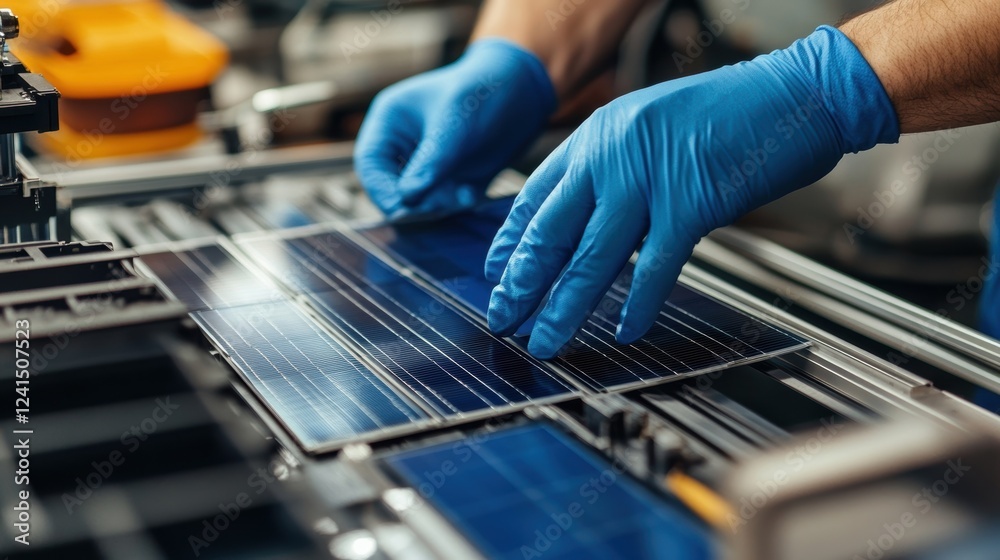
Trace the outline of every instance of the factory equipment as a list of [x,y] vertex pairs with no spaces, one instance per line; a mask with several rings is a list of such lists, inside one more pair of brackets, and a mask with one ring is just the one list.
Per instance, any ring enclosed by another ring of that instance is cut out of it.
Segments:
[[57,222],[58,206],[55,185],[40,180],[29,163],[19,156],[19,133],[32,131],[45,133],[58,130],[58,104],[59,92],[41,76],[30,72],[19,59],[10,52],[8,41],[17,38],[20,33],[20,20],[11,10],[0,10],[0,53],[2,60],[0,71],[0,227],[3,231],[3,242],[30,241],[36,239],[46,239],[57,235]]
[[[395,559],[556,558],[909,559],[996,558],[1000,421],[991,403],[1000,392],[1000,344],[949,320],[950,311],[927,312],[737,228],[718,230],[699,244],[652,332],[633,346],[617,346],[612,333],[630,272],[623,275],[561,357],[544,363],[526,354],[524,333],[500,339],[486,329],[485,306],[491,287],[480,277],[486,249],[525,177],[510,170],[496,179],[483,206],[433,223],[386,224],[352,174],[350,142],[276,148],[236,142],[241,149],[194,150],[157,159],[71,166],[39,159],[39,186],[57,182],[74,203],[62,241],[12,236],[0,251],[0,385],[14,402],[1,419],[0,470],[16,474],[0,485],[1,555],[17,558],[272,558]],[[262,94],[272,110],[336,91],[329,83]]]
[[[273,151],[257,156],[192,157],[183,165],[137,164],[60,173],[75,201],[74,232],[116,242],[9,246],[1,272],[6,340],[12,342],[19,318],[33,323],[39,409],[23,427],[6,418],[6,432],[25,427],[69,434],[31,456],[39,468],[33,557],[158,558],[188,557],[391,558],[560,557],[795,558],[836,541],[833,557],[882,553],[884,558],[948,558],[957,550],[992,551],[997,418],[972,402],[998,390],[996,343],[750,236],[728,232],[703,241],[648,341],[627,349],[611,346],[606,324],[622,294],[616,287],[567,355],[552,363],[535,362],[523,350],[523,338],[495,339],[484,329],[485,286],[476,274],[492,232],[524,177],[506,172],[490,191],[495,200],[475,213],[428,225],[382,225],[350,173],[350,145]],[[178,393],[224,411],[221,419],[186,404],[133,452],[119,437],[168,395]],[[81,439],[88,428],[66,425],[95,405],[104,411],[94,421],[116,427]],[[90,489],[86,478],[117,450],[124,464]],[[909,497],[943,485],[946,491],[927,513]],[[108,392],[97,401],[84,380],[106,370]],[[181,371],[152,365],[178,352],[187,358]],[[108,511],[129,512],[112,523],[94,521]],[[882,536],[898,526],[912,532],[905,540]],[[71,401],[55,400],[66,389],[81,395]],[[949,464],[973,470],[947,475]]]
[[26,35],[15,47],[15,51],[34,71],[44,74],[62,93],[61,127],[57,133],[36,138],[39,148],[58,155],[74,165],[87,159],[160,152],[186,147],[203,138],[196,116],[209,99],[209,87],[226,65],[229,54],[222,42],[171,10],[162,0],[106,0],[82,2],[67,0],[44,2],[14,0],[11,5],[21,13]]

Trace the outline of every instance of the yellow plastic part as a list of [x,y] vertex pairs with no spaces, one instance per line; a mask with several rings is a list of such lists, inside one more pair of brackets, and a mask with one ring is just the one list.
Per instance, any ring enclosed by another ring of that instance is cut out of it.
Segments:
[[665,478],[664,482],[667,488],[679,499],[704,520],[717,527],[726,527],[731,516],[734,515],[733,509],[727,501],[699,481],[678,470],[672,470]]
[[63,128],[55,132],[33,135],[32,146],[62,157],[70,165],[83,160],[114,157],[143,153],[153,153],[167,151],[190,145],[202,138],[202,130],[195,124],[144,132],[103,135],[79,132],[69,128]]
[[[212,83],[228,62],[228,53],[224,44],[213,36],[170,10],[161,0],[3,0],[0,4],[11,8],[20,19],[22,36],[10,42],[11,49],[31,71],[44,75],[62,94],[65,110],[72,110],[74,100],[108,100],[109,112],[122,105],[140,103],[153,96],[203,89]],[[136,130],[120,126],[121,134],[109,134],[89,158],[170,149],[194,142],[199,138],[191,135],[192,127],[175,125],[156,131]],[[41,139],[49,147],[75,145],[88,130],[62,131],[50,135],[64,138]],[[65,119],[60,128],[67,129]],[[163,138],[153,139],[160,132]]]

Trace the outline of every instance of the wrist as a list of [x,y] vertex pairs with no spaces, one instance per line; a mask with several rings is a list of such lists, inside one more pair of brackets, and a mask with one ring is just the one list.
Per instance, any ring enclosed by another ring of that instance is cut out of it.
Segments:
[[[535,54],[526,48],[506,38],[494,37],[483,37],[470,44],[463,57],[472,60],[474,64],[483,64],[483,68],[510,68],[521,78],[510,82],[525,90],[517,93],[538,103],[542,114],[547,117],[554,113],[558,105],[558,100],[556,88],[542,60]],[[493,76],[489,74],[489,81],[493,81]],[[488,84],[487,90],[495,86]]]
[[864,151],[880,143],[896,143],[900,135],[899,121],[894,107],[878,76],[852,41],[840,30],[827,26],[821,26],[809,36],[796,42],[786,49],[771,54],[775,62],[787,70],[778,73],[791,82],[795,82],[805,96],[804,102],[822,109],[829,118],[841,153]]
[[589,2],[561,0],[485,0],[481,9],[478,21],[472,37],[473,41],[487,37],[502,37],[535,54],[545,67],[559,99],[564,100],[574,96],[613,61],[618,48],[628,29],[645,4],[645,0],[619,0],[612,2]]

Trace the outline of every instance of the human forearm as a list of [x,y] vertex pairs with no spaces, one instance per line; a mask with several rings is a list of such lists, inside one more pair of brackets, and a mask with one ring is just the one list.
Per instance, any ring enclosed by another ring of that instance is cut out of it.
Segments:
[[897,0],[842,24],[841,29],[857,46],[881,80],[897,112],[902,133],[910,133],[969,125],[1000,120],[1000,3],[995,0]]
[[645,0],[590,1],[581,3],[564,0],[488,0],[483,8],[472,40],[487,37],[501,37],[512,41],[535,53],[544,63],[560,99],[571,95],[586,83],[610,58]]

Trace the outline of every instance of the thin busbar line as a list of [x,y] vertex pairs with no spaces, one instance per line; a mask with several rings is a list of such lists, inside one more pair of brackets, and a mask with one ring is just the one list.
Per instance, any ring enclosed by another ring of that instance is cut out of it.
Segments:
[[[505,400],[507,399],[484,383],[476,376],[450,358],[449,356],[403,322],[392,312],[376,302],[364,295],[356,284],[335,270],[330,270],[325,263],[319,263],[327,277],[320,276],[320,279],[327,283],[334,290],[348,298],[367,314],[376,320],[399,338],[403,339],[418,352],[426,358],[454,381],[483,402],[487,408],[493,408],[495,407],[477,391],[467,384],[453,375],[446,369],[440,366],[434,359],[427,355],[399,334],[398,330],[394,329],[380,320],[369,312],[355,299],[344,293],[342,289],[331,283],[331,277],[339,280],[348,286],[365,299],[368,304],[380,310],[388,316],[393,318],[405,329],[424,342],[427,346],[436,350],[457,367],[469,374],[470,377],[476,380],[485,387],[496,394],[500,398]],[[297,254],[288,250],[288,244],[281,246],[292,258],[303,262]],[[446,402],[448,406],[454,409],[454,413],[460,413],[449,400],[442,397],[442,401]],[[385,296],[385,298],[397,305],[401,309],[405,311],[407,309],[392,298]],[[402,370],[407,372],[410,377],[419,381],[418,377],[409,372],[405,367],[397,363]],[[426,325],[422,318],[406,311],[412,316],[422,323]],[[420,382],[420,385],[426,387],[431,394],[439,394]],[[315,268],[314,272],[322,272]],[[384,293],[379,290],[379,293]]]
[[[451,339],[440,332],[434,326],[423,319],[404,306],[376,285],[364,278],[358,278],[360,280],[387,299],[395,304],[402,310],[425,325],[432,331],[460,352],[468,357],[482,367],[484,371],[490,372],[495,378],[501,381],[518,393],[527,400],[533,400],[530,395],[526,394],[503,377],[498,375],[474,356],[471,355],[461,347],[454,343]],[[511,401],[501,394],[485,383],[477,376],[460,365],[456,363],[456,365],[468,373],[475,379],[486,386],[509,404]],[[493,335],[481,329],[475,323],[466,320],[465,322],[472,328],[477,328],[490,339],[495,341]],[[348,238],[340,236],[346,241],[365,254],[377,259],[377,257],[355,244]],[[535,366],[528,361],[523,359],[520,355],[514,354],[523,361],[526,367],[531,368]],[[358,275],[351,269],[342,263],[340,265],[357,277]],[[437,349],[447,356],[447,354],[428,341],[425,340],[430,346]],[[402,278],[406,278],[390,267],[388,268]],[[413,284],[419,290],[424,291],[419,286]],[[311,245],[316,246],[312,242],[306,241]],[[443,306],[445,302],[440,302]],[[549,373],[542,371],[547,375]]]

